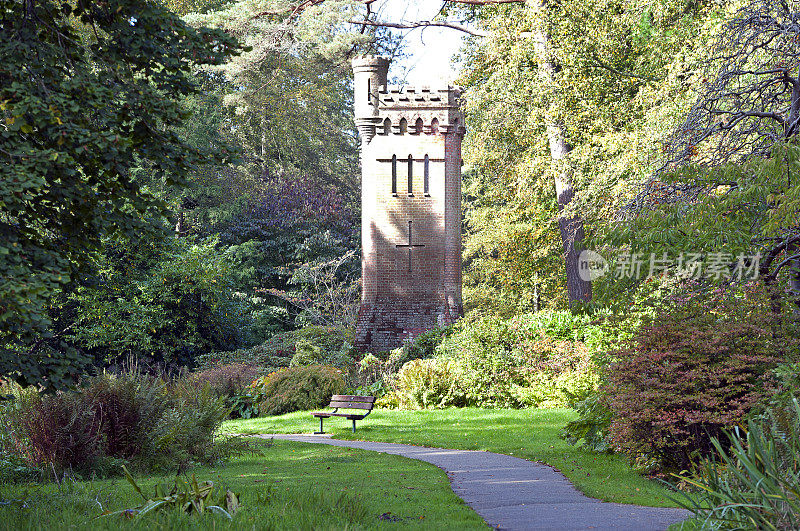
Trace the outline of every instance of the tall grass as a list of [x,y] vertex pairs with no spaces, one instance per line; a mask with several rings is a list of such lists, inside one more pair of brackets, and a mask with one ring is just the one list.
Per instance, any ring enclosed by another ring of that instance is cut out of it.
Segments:
[[729,446],[716,439],[712,441],[717,453],[716,458],[702,461],[694,476],[685,480],[700,490],[700,495],[676,501],[693,512],[705,529],[800,529],[800,406],[794,397],[787,406],[771,408],[758,418],[749,421],[746,434],[736,430],[727,434]]
[[116,375],[103,373],[86,379],[80,390],[43,395],[33,388],[21,391],[15,401],[0,409],[0,471],[7,480],[19,475],[19,465],[38,470],[42,476],[61,476],[65,473],[103,476],[122,472],[120,465],[126,464],[139,471],[183,470],[197,463],[214,463],[227,456],[247,450],[248,443],[244,439],[216,437],[217,430],[230,413],[225,397],[215,395],[207,384],[201,386],[185,380],[169,380],[133,371]]

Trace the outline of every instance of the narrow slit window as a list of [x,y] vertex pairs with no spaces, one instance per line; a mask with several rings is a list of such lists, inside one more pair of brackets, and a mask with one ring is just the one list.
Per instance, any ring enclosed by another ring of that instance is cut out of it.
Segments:
[[372,105],[371,96],[371,79],[367,78],[367,101],[369,105]]
[[408,159],[408,195],[413,197],[413,156],[409,154]]
[[430,181],[429,183],[430,175],[430,160],[429,155],[426,154],[424,158],[424,180],[423,184],[424,188],[424,196],[430,196]]
[[392,161],[392,171],[391,192],[393,195],[397,195],[397,156],[393,154]]

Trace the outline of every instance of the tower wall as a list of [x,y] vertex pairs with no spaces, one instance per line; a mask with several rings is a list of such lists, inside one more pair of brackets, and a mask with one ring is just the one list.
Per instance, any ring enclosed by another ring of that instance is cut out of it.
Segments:
[[[395,348],[423,332],[452,322],[463,314],[461,299],[461,140],[464,134],[463,119],[459,106],[460,89],[452,87],[387,87],[385,81],[389,62],[379,58],[354,59],[356,120],[361,137],[362,193],[362,295],[356,334],[356,345],[363,351],[383,351]],[[409,183],[409,155],[411,176]]]

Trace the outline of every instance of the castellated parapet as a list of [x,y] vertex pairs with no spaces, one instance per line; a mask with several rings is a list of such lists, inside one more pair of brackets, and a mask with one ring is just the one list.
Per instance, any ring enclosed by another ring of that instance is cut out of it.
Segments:
[[360,350],[378,352],[395,348],[425,331],[454,322],[463,314],[461,295],[461,144],[464,133],[464,119],[460,106],[461,89],[450,86],[437,87],[387,86],[389,60],[381,57],[362,57],[354,60],[355,119],[361,139],[362,194],[362,295],[355,341]]

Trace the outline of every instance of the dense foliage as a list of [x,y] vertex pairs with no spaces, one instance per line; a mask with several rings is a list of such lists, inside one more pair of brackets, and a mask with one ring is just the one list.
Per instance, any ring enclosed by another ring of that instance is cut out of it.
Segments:
[[74,320],[66,337],[77,347],[93,356],[97,363],[117,363],[131,358],[143,363],[153,361],[172,367],[193,365],[195,357],[206,352],[250,343],[250,318],[247,305],[234,295],[230,257],[219,254],[213,241],[192,245],[184,240],[166,240],[149,248],[143,241],[140,248],[108,244],[97,263],[94,274],[84,277],[73,293],[64,299],[61,316],[70,311]]
[[589,317],[578,317],[564,311],[523,315],[507,320],[486,317],[472,322],[460,322],[449,329],[434,331],[393,353],[380,365],[371,360],[362,360],[362,371],[381,377],[390,391],[380,402],[393,407],[409,408],[474,407],[555,407],[573,404],[593,391],[599,382],[597,368],[592,353],[603,341],[602,331],[589,324]]
[[341,371],[331,366],[316,364],[312,365],[283,369],[256,380],[251,386],[253,393],[257,398],[260,415],[277,415],[294,411],[308,410],[327,406],[333,394],[343,394],[346,388],[346,383]]
[[136,373],[126,373],[118,375],[103,374],[90,378],[80,392],[62,392],[52,395],[43,395],[32,389],[22,390],[16,403],[4,407],[0,419],[7,434],[3,441],[3,452],[46,475],[72,473],[108,475],[121,473],[120,465],[126,463],[141,470],[182,470],[194,463],[214,462],[244,448],[236,439],[217,441],[216,431],[229,414],[224,398],[217,397],[207,386],[200,386],[181,380],[171,381]]
[[[336,327],[311,326],[275,335],[262,344],[252,347],[233,351],[211,352],[198,358],[198,366],[203,369],[209,369],[221,365],[236,363],[257,366],[265,370],[269,370],[288,367],[298,352],[298,344],[306,353],[311,352],[313,361],[336,365],[339,369],[348,369],[353,362],[353,333],[351,329]],[[306,364],[299,357],[294,365]]]
[[[72,282],[105,237],[155,233],[164,206],[152,189],[133,177],[132,169],[148,164],[156,184],[184,184],[188,170],[208,155],[181,140],[173,130],[187,118],[178,100],[198,90],[192,75],[193,64],[220,64],[234,52],[235,40],[219,30],[193,29],[158,4],[142,0],[60,3],[47,0],[35,2],[5,1],[0,4],[0,109],[3,119],[0,130],[4,177],[0,186],[2,199],[0,263],[0,374],[11,374],[22,383],[60,387],[78,375],[85,358],[63,340],[63,329],[52,331],[47,303],[53,294]],[[221,159],[225,156],[216,152],[211,157]]]
[[613,417],[610,427],[610,443],[650,468],[673,470],[688,469],[695,458],[713,452],[712,438],[721,436],[724,429],[736,426],[762,401],[772,395],[778,387],[772,371],[782,362],[797,359],[800,354],[800,345],[795,331],[770,313],[764,297],[760,297],[755,286],[745,293],[726,293],[721,290],[674,302],[675,306],[638,331],[626,349],[615,353],[616,361],[609,369],[606,390]]

